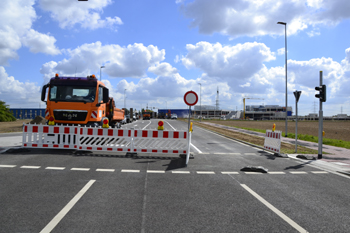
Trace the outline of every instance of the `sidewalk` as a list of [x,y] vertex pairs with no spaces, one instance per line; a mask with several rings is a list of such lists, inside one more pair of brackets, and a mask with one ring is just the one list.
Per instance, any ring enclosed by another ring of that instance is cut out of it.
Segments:
[[[313,160],[312,163],[326,169],[326,167],[331,170],[343,173],[348,173],[350,176],[350,149],[341,148],[327,145],[323,145],[322,150],[322,159],[317,159],[318,155],[316,154],[307,154],[313,156],[318,160]],[[239,132],[264,138],[266,134],[257,132],[226,126],[212,123],[208,122],[203,122],[201,123],[225,129],[232,131]],[[318,143],[315,143],[306,141],[298,140],[297,145],[305,147],[318,151]],[[288,138],[282,137],[282,142],[291,144],[295,145],[295,139]],[[299,154],[288,154],[289,157],[299,159],[295,157]],[[301,161],[307,161],[306,159]],[[310,161],[312,160],[307,160]]]

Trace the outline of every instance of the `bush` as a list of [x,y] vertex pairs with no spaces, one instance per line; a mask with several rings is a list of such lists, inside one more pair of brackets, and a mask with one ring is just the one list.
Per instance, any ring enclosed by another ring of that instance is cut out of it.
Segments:
[[2,122],[15,121],[16,119],[10,111],[8,107],[5,102],[0,100],[0,122]]

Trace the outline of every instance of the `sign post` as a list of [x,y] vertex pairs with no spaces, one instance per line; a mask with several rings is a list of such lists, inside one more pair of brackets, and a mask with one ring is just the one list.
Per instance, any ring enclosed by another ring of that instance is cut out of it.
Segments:
[[184,101],[189,107],[188,124],[188,148],[186,158],[186,164],[187,166],[190,154],[190,148],[191,138],[190,125],[191,107],[192,106],[194,106],[198,101],[198,95],[193,91],[189,91],[185,93],[184,97]]
[[296,99],[296,121],[295,136],[295,151],[297,154],[297,136],[298,120],[298,109],[297,105],[301,94],[301,91],[299,91],[295,90],[297,91],[293,92]]

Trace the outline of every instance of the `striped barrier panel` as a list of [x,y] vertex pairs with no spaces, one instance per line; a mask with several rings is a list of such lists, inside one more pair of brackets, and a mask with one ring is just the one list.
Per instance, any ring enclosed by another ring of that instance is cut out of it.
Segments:
[[58,126],[36,125],[28,124],[23,126],[23,139],[22,143],[23,147],[46,148],[75,149],[80,150],[126,152],[139,153],[155,153],[178,154],[189,154],[189,136],[187,131],[136,130],[132,129],[125,129],[90,127],[66,126]]
[[266,130],[266,132],[264,144],[264,149],[269,150],[273,152],[280,153],[281,141],[281,139],[282,131],[278,131]]
[[132,148],[131,152],[138,153],[161,153],[182,154],[187,154],[188,140],[187,138],[188,134],[186,131],[174,131],[152,130],[134,130]]
[[78,137],[78,127],[72,126],[56,126],[38,125],[34,125],[28,124],[23,126],[23,130],[22,143],[23,147],[46,148],[71,149],[77,149]]

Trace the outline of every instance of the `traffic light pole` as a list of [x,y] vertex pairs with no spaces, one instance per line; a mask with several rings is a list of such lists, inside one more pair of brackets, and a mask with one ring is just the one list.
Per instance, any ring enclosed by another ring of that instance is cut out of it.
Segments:
[[[318,141],[318,159],[322,159],[322,153],[323,135],[323,115],[322,102],[323,102],[320,97],[319,102],[319,124]],[[320,72],[320,86],[324,85],[323,84],[323,74],[321,70]]]

